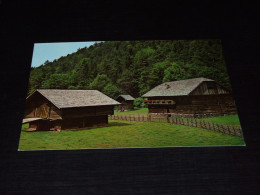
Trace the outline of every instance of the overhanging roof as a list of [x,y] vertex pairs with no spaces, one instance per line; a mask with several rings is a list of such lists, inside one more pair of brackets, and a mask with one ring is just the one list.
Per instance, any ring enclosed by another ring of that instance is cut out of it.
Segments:
[[47,99],[52,103],[58,108],[66,108],[79,107],[96,106],[117,105],[121,104],[120,103],[109,97],[97,90],[76,90],[56,89],[37,89],[34,93],[27,97],[27,99],[35,93],[39,93]]
[[201,78],[188,79],[184,80],[174,81],[170,82],[166,82],[159,85],[149,91],[142,96],[142,97],[146,97],[165,96],[184,96],[188,95],[203,82],[206,81],[210,81],[214,82],[214,80],[209,79],[201,77]]

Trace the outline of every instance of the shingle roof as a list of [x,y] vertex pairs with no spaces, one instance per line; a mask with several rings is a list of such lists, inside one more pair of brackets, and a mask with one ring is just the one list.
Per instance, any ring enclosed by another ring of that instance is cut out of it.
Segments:
[[135,100],[135,98],[134,98],[130,95],[120,95],[116,98],[119,99],[117,98],[121,97],[126,100],[131,101],[131,100]]
[[202,78],[198,78],[183,80],[168,82],[163,83],[157,86],[146,93],[141,97],[146,97],[165,96],[183,96],[188,95],[203,82],[206,81],[214,81],[214,80],[209,79],[201,77]]
[[81,107],[91,106],[112,105],[119,105],[120,103],[102,93],[97,90],[74,90],[54,89],[38,89],[33,93],[38,92],[59,108]]

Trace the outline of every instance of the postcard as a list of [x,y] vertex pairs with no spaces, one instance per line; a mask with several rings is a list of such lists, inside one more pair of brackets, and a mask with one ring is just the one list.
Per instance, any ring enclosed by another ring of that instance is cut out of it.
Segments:
[[222,51],[221,40],[215,39],[207,40],[164,40],[110,41],[51,43],[35,43],[26,99],[18,151],[35,150],[99,149],[134,148],[173,147],[237,146],[245,146],[243,135],[224,57]]

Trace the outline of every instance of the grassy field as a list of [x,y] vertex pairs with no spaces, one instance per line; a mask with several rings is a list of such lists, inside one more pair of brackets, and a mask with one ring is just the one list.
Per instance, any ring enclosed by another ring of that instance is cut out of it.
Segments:
[[240,126],[240,123],[238,115],[237,114],[235,115],[222,116],[209,118],[201,119],[203,120],[215,123],[221,124],[232,125],[236,126]]
[[242,138],[235,137],[215,132],[202,129],[184,126],[165,123],[145,122],[123,121],[115,121],[111,120],[108,127],[96,128],[86,130],[54,132],[44,131],[40,132],[28,132],[24,131],[28,126],[23,124],[19,146],[19,150],[35,150],[58,149],[73,149],[96,148],[116,148],[139,147],[154,147],[177,146],[212,146],[235,145],[243,145],[245,144]]

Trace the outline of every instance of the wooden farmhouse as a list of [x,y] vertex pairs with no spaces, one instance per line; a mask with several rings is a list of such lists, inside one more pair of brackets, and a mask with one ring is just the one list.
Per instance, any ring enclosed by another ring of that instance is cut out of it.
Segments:
[[23,123],[29,122],[29,128],[32,130],[53,130],[76,129],[88,127],[101,126],[106,126],[108,123],[108,115],[114,115],[114,106],[121,104],[100,92],[96,90],[71,90],[49,89],[38,89],[26,98],[24,118]]
[[116,100],[122,104],[120,105],[118,105],[117,108],[118,111],[123,112],[121,111],[132,110],[134,108],[134,104],[133,104],[135,99],[136,98],[134,98],[130,95],[119,95]]
[[166,113],[174,115],[179,115],[191,117],[205,117],[213,115],[220,115],[227,114],[236,113],[236,108],[235,103],[230,90],[222,86],[213,80],[205,78],[196,78],[192,79],[182,80],[177,81],[167,82],[159,85],[152,89],[142,96],[143,98],[147,98],[144,103],[148,105],[149,114],[162,113]]

